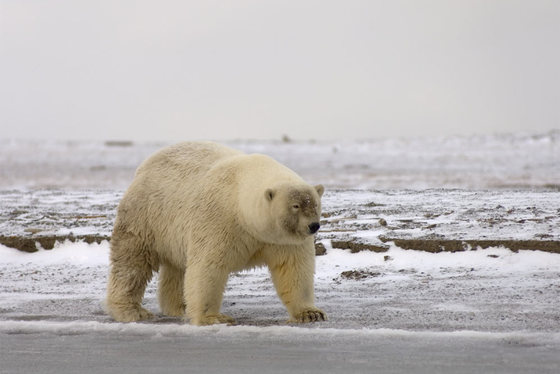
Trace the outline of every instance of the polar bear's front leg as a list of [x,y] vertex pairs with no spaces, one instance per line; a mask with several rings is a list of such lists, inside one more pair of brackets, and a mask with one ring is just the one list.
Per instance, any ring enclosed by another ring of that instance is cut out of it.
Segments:
[[229,274],[228,272],[211,264],[197,263],[187,267],[184,287],[186,303],[186,316],[190,319],[190,323],[197,326],[226,323],[235,323],[234,319],[226,315],[220,313],[223,295]]
[[292,248],[276,252],[276,255],[269,256],[266,261],[269,268],[274,285],[280,298],[286,307],[290,315],[290,322],[296,322],[303,323],[321,321],[327,320],[326,313],[314,306],[314,247],[312,252],[308,245],[306,248]]

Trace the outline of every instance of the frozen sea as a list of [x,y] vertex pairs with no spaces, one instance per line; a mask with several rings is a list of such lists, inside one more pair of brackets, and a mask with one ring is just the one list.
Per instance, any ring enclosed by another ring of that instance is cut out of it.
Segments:
[[[108,266],[109,243],[57,242],[53,249],[27,253],[0,244],[0,373],[74,373],[230,372],[481,373],[560,373],[560,254],[526,248],[514,251],[503,247],[475,248],[453,253],[406,250],[390,239],[510,240],[531,242],[560,241],[560,131],[543,134],[518,134],[487,136],[365,140],[358,142],[297,142],[231,141],[230,146],[249,152],[267,153],[292,168],[312,183],[322,183],[327,187],[322,227],[317,239],[327,248],[327,254],[316,258],[316,300],[329,316],[328,322],[302,326],[286,324],[287,313],[276,296],[266,268],[231,275],[222,310],[238,319],[235,326],[194,327],[157,313],[156,278],[149,286],[143,303],[157,315],[154,321],[128,324],[115,323],[104,313],[103,304]],[[114,211],[139,162],[165,144],[138,144],[127,142],[47,142],[0,139],[0,234],[31,238],[42,235],[110,235]],[[337,242],[365,243],[381,247],[382,252],[344,250]]]

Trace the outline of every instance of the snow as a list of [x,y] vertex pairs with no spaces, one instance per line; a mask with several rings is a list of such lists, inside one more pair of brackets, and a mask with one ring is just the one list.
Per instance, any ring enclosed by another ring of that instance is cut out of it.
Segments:
[[[424,237],[454,239],[537,239],[560,240],[560,193],[556,191],[427,189],[429,190],[388,190],[380,191],[358,190],[341,190],[327,191],[324,200],[324,210],[328,213],[339,213],[327,218],[328,225],[321,232],[326,238],[330,238],[328,230],[344,228],[354,232],[349,235],[356,238],[376,237],[381,235],[394,238],[419,238]],[[377,222],[382,218],[387,222],[387,226],[382,226]]]
[[73,243],[68,240],[63,243],[57,242],[53,250],[47,250],[41,249],[34,253],[28,253],[4,246],[0,244],[0,264],[9,265],[24,265],[29,264],[37,267],[58,265],[62,266],[66,264],[78,266],[108,266],[109,262],[109,246],[107,242],[99,244],[89,244],[82,242]]
[[[287,324],[287,313],[277,297],[266,268],[231,274],[224,297],[223,312],[237,318],[236,326],[192,327],[179,319],[160,315],[157,300],[157,274],[147,288],[144,306],[157,314],[155,320],[124,325],[110,320],[103,308],[109,261],[109,243],[57,242],[52,249],[26,253],[0,244],[0,372],[30,372],[44,367],[58,373],[61,361],[73,363],[65,372],[82,371],[94,362],[86,352],[105,352],[113,346],[118,354],[107,358],[107,363],[121,369],[120,360],[141,361],[146,373],[168,367],[170,372],[182,372],[186,363],[201,362],[200,371],[247,372],[240,357],[255,363],[259,371],[303,363],[304,372],[330,371],[371,372],[372,363],[383,372],[477,372],[535,372],[558,373],[560,344],[560,254],[529,250],[514,251],[501,247],[451,252],[431,253],[399,248],[392,239],[513,240],[560,241],[560,131],[543,134],[520,134],[487,136],[364,140],[360,142],[275,142],[235,141],[228,144],[248,152],[268,153],[294,169],[312,183],[325,183],[322,226],[317,239],[327,247],[327,255],[316,257],[316,303],[329,314],[326,322],[303,326]],[[103,238],[110,235],[118,203],[139,162],[165,144],[130,144],[123,146],[98,142],[35,142],[24,140],[0,140],[0,235],[23,237],[92,235]],[[335,240],[384,246],[386,252],[357,252],[332,247]],[[173,361],[165,358],[178,345],[186,347]],[[217,349],[224,358],[215,360],[207,352]],[[31,352],[38,360],[27,360]]]
[[[537,251],[520,251],[516,253],[504,248],[494,248],[456,253],[431,253],[401,249],[393,245],[386,253],[376,253],[365,251],[357,253],[332,248],[327,245],[328,254],[316,258],[316,303],[329,313],[329,321],[312,328],[347,330],[388,328],[399,330],[421,331],[425,330],[440,331],[469,330],[510,332],[531,328],[534,332],[555,331],[556,321],[560,316],[557,297],[560,293],[560,255]],[[57,244],[53,250],[43,250],[30,254],[0,245],[0,272],[3,280],[0,286],[0,324],[21,319],[44,321],[51,320],[72,322],[89,319],[101,323],[111,323],[102,308],[108,267],[109,245],[106,241],[99,244],[73,243],[68,241]],[[235,316],[241,325],[268,327],[286,324],[287,314],[277,298],[266,267],[231,275],[222,306],[226,312]],[[157,277],[148,287],[145,301],[149,308],[158,311],[156,292]],[[431,313],[444,310],[447,316],[460,320],[440,320],[441,315]],[[156,325],[167,321],[182,322],[159,315]],[[345,272],[362,272],[363,277],[344,276]],[[424,320],[415,322],[418,313],[426,314]],[[530,309],[535,316],[541,317],[531,319],[527,314]],[[515,297],[502,305],[497,300],[506,300]]]
[[[502,134],[485,136],[367,139],[358,142],[342,141],[323,142],[233,141],[226,143],[233,147],[249,153],[259,152],[270,155],[302,175],[305,179],[315,183],[322,183],[328,188],[395,189],[458,188],[475,189],[557,187],[560,183],[560,130],[541,134]],[[134,175],[134,170],[146,157],[166,145],[162,143],[131,143],[126,146],[115,146],[108,142],[45,141],[13,140],[0,139],[0,189],[53,188],[73,189],[79,188],[125,189]]]
[[[328,312],[329,321],[310,325],[289,325],[284,307],[279,303],[266,268],[231,275],[224,298],[223,310],[237,319],[238,325],[191,326],[178,319],[157,315],[154,320],[138,323],[115,323],[103,311],[109,249],[108,243],[92,244],[64,242],[51,249],[28,254],[0,245],[0,373],[40,372],[145,373],[160,371],[179,373],[189,368],[194,371],[243,373],[252,370],[264,373],[277,373],[286,371],[370,373],[374,369],[381,372],[454,373],[492,372],[501,373],[557,373],[559,366],[560,332],[558,328],[560,287],[560,255],[535,251],[514,252],[501,248],[453,253],[429,253],[405,250],[392,246],[386,253],[354,252],[328,248],[328,255],[317,257],[316,282],[317,305]],[[151,310],[157,313],[156,278],[148,287],[144,303]],[[342,276],[345,271],[364,271],[373,276],[355,280]]]
[[[394,246],[382,255],[364,251],[354,254],[349,251],[329,248],[327,256],[317,256],[316,261],[316,270],[319,275],[330,276],[340,273],[339,269],[353,269],[365,266],[378,266],[387,265],[384,256],[391,256],[390,268],[401,269],[413,269],[426,272],[435,272],[443,268],[476,268],[480,271],[505,272],[525,271],[529,272],[541,270],[546,271],[560,269],[560,256],[554,254],[538,251],[520,251],[516,253],[504,248],[492,248],[484,250],[455,253],[434,253],[406,250]],[[54,249],[50,250],[42,249],[34,253],[28,253],[0,245],[0,264],[6,266],[11,265],[50,266],[56,265],[93,266],[109,266],[109,243],[93,244],[67,241],[63,243],[56,243]]]
[[[399,238],[436,238],[466,240],[471,239],[560,240],[560,191],[510,190],[468,190],[430,189],[426,190],[388,190],[384,191],[354,190],[327,190],[323,198],[323,212],[322,227],[318,235],[319,239],[354,240],[369,243],[382,244],[378,237]],[[75,189],[70,191],[57,189],[25,190],[12,189],[7,191],[0,191],[0,232],[5,235],[26,236],[33,232],[43,235],[87,235],[110,236],[118,203],[123,194],[122,190]],[[384,219],[388,225],[379,224],[380,219]]]
[[404,338],[408,337],[423,338],[437,337],[442,338],[452,338],[456,337],[471,338],[483,341],[488,340],[523,339],[536,340],[550,344],[560,342],[560,333],[547,334],[543,333],[527,333],[511,332],[497,333],[473,331],[454,331],[444,332],[422,331],[412,331],[392,329],[349,329],[345,330],[330,328],[322,329],[288,326],[270,326],[266,327],[217,325],[197,327],[186,324],[180,325],[159,325],[140,323],[103,323],[95,321],[58,322],[48,321],[6,321],[0,325],[0,333],[11,334],[21,334],[44,333],[60,335],[81,335],[95,333],[106,333],[133,336],[140,336],[153,338],[195,336],[213,335],[213,336],[239,340],[258,337],[268,341],[276,341],[280,338],[291,340],[309,339],[320,339],[324,341],[347,338],[398,337]]
[[[345,250],[332,249],[327,256],[321,256],[316,259],[318,276],[324,275],[328,276],[340,274],[340,269],[356,269],[374,266],[383,266],[386,270],[413,269],[418,272],[423,272],[433,274],[440,273],[442,269],[454,270],[475,268],[479,273],[506,274],[518,272],[551,271],[560,269],[560,256],[554,254],[537,251],[521,251],[515,253],[505,248],[494,248],[456,253],[443,252],[439,253],[432,253],[419,251],[405,250],[392,246],[388,251],[381,254],[375,254],[365,251],[353,254]],[[389,256],[391,260],[385,261],[384,256]]]

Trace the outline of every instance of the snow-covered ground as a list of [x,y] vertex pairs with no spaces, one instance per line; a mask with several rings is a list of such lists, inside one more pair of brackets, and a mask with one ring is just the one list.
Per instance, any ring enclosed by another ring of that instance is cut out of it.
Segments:
[[[287,313],[276,296],[266,268],[231,275],[222,309],[237,319],[237,326],[193,327],[159,314],[155,320],[136,324],[114,323],[102,310],[108,266],[109,243],[90,244],[67,242],[55,244],[55,249],[26,253],[0,245],[0,373],[55,372],[231,372],[304,372],[527,373],[556,373],[560,371],[560,254],[529,250],[514,251],[501,247],[456,252],[432,253],[402,249],[393,239],[418,239],[542,241],[560,241],[560,132],[546,134],[428,139],[395,139],[330,143],[231,142],[239,149],[268,153],[293,168],[313,183],[324,183],[328,188],[319,240],[327,249],[327,255],[316,257],[316,304],[328,313],[329,321],[306,326],[287,325]],[[110,235],[116,206],[139,161],[163,145],[66,142],[39,143],[0,140],[0,235],[33,238],[43,235]],[[368,243],[382,248],[384,252],[361,251],[357,253],[333,247],[336,242]],[[145,306],[157,313],[157,274],[146,292]]]
[[[429,330],[438,331],[470,330],[477,331],[512,332],[520,331],[559,332],[560,255],[541,252],[527,251],[512,252],[503,248],[455,253],[429,253],[418,251],[407,251],[393,246],[387,253],[362,252],[353,254],[348,251],[329,248],[327,255],[317,257],[316,282],[317,303],[329,313],[329,321],[313,327],[342,329],[389,328],[417,331]],[[0,321],[91,321],[111,323],[102,309],[108,264],[108,243],[92,244],[66,242],[49,251],[44,250],[31,254],[2,246],[0,250],[0,272],[3,280],[0,286]],[[283,326],[288,317],[284,308],[276,296],[266,268],[232,275],[228,284],[223,306],[226,313],[235,316],[241,326]],[[157,281],[153,281],[148,289],[145,302],[149,309],[158,311],[155,289]],[[162,316],[163,321],[173,320]]]
[[[329,321],[307,326],[291,326],[286,323],[288,315],[276,296],[266,269],[232,274],[224,297],[223,310],[237,319],[238,326],[214,326],[201,328],[184,325],[181,320],[158,315],[155,320],[143,323],[123,324],[113,322],[102,310],[108,263],[108,244],[67,243],[31,254],[0,246],[0,373],[52,372],[183,372],[194,364],[193,372],[284,372],[289,369],[304,372],[369,372],[466,373],[480,372],[521,373],[527,372],[556,373],[560,365],[560,255],[535,251],[514,252],[501,248],[455,253],[429,253],[392,247],[386,253],[356,252],[328,248],[328,255],[317,257],[316,286],[317,304],[328,313]],[[156,279],[149,285],[144,304],[157,313]]]
[[[351,241],[382,245],[380,238],[472,240],[535,240],[560,241],[560,191],[504,190],[484,191],[437,189],[424,190],[388,190],[380,191],[358,190],[327,190],[323,198],[322,228],[318,235],[319,240]],[[99,190],[85,189],[63,190],[56,189],[28,190],[13,190],[0,191],[0,235],[24,237],[82,235],[110,236],[118,204],[123,194],[123,190]]]

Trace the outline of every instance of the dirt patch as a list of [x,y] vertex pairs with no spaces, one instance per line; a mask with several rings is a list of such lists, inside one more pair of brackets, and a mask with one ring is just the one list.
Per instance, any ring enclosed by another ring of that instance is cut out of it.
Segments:
[[342,272],[340,276],[345,279],[354,280],[362,280],[364,279],[377,277],[381,276],[381,273],[377,272],[373,272],[364,270],[352,270],[350,271],[346,271]]
[[109,140],[105,141],[105,146],[110,147],[131,147],[135,144],[131,141],[123,140]]
[[[560,254],[560,241],[530,240],[459,240],[437,239],[397,239],[382,237],[378,238],[384,243],[392,242],[400,248],[434,253],[445,252],[461,252],[479,248],[485,249],[491,247],[504,247],[516,252],[520,250],[536,250]],[[8,236],[0,235],[0,244],[26,252],[36,252],[41,247],[48,250],[53,248],[56,242],[63,242],[67,240],[74,242],[98,243],[111,240],[109,235],[90,235],[48,235],[32,237],[20,236]],[[389,244],[372,244],[359,242],[351,240],[332,240],[332,248],[349,250],[353,253],[368,251],[379,253],[388,252]],[[316,243],[315,247],[317,256],[326,254],[326,247],[321,243]]]
[[332,240],[332,247],[340,249],[350,249],[351,253],[355,253],[366,250],[378,253],[385,252],[389,250],[389,246],[363,243],[353,241],[339,240]]
[[316,256],[320,256],[325,255],[327,251],[326,252],[326,247],[321,243],[316,243],[315,246],[315,252]]
[[[12,236],[8,236],[0,235],[0,244],[26,252],[32,253],[38,251],[38,247],[49,250],[53,248],[56,242],[63,242],[66,240],[73,242],[85,242],[89,244],[94,243],[100,243],[103,241],[110,241],[110,236],[100,235],[87,235],[75,236],[71,235],[65,236],[40,236],[34,237]],[[325,255],[327,251],[325,246],[321,243],[315,243],[316,256]]]
[[520,250],[538,250],[553,253],[560,253],[560,241],[523,240],[459,240],[437,239],[397,239],[382,237],[379,239],[385,243],[392,242],[397,246],[404,249],[417,250],[434,253],[445,252],[460,252],[478,248],[500,247],[504,247],[516,252]]
[[63,236],[40,236],[32,238],[28,237],[12,236],[8,236],[0,235],[0,244],[23,251],[31,253],[38,251],[38,246],[48,250],[52,249],[56,242],[63,242],[68,240],[72,242],[85,242],[89,244],[94,243],[99,243],[110,240],[110,236],[98,235],[87,235],[75,236],[71,235]]

